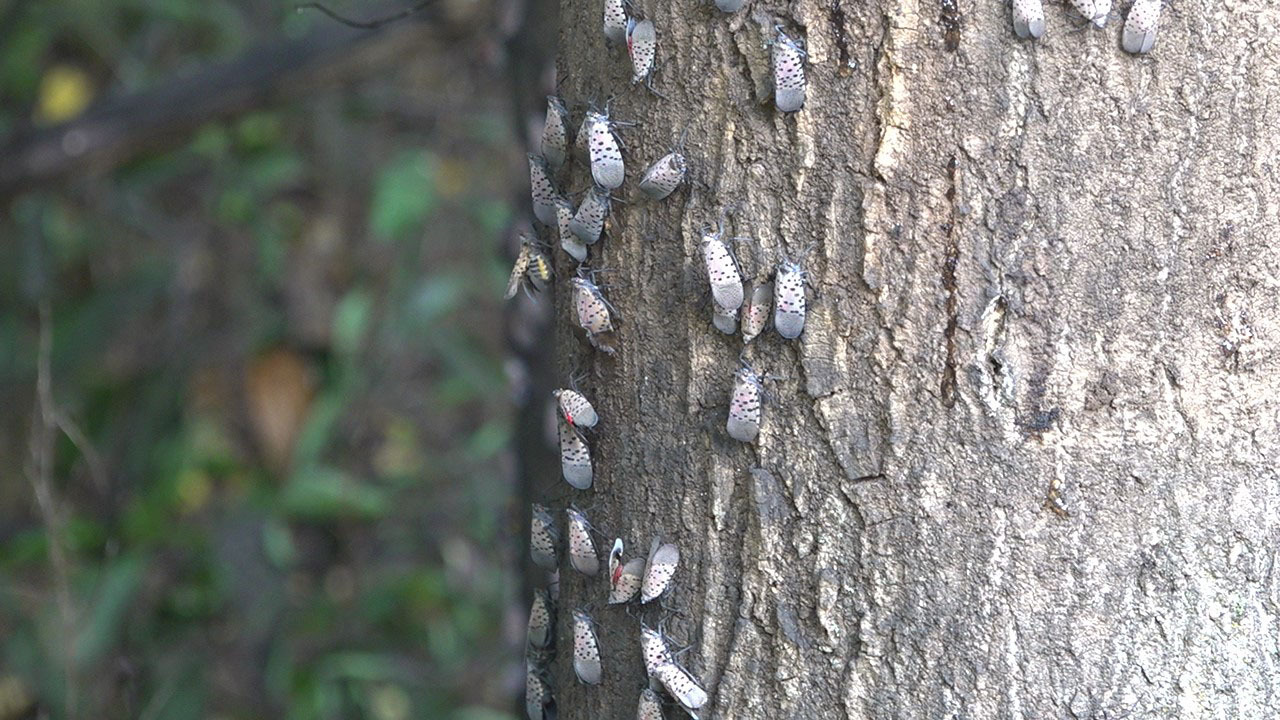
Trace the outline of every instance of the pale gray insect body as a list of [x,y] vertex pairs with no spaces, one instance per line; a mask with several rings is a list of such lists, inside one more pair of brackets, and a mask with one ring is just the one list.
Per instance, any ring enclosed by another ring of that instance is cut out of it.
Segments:
[[559,195],[554,186],[549,168],[543,158],[534,154],[528,153],[532,194],[532,204],[534,215],[543,225],[552,226],[556,223],[556,201]]
[[528,623],[527,640],[530,645],[537,648],[547,648],[552,638],[553,616],[553,610],[550,597],[545,589],[535,588]]
[[662,635],[658,630],[651,628],[641,623],[641,649],[647,675],[653,677],[660,666],[673,663],[673,658]]
[[529,720],[555,720],[554,700],[550,688],[534,666],[530,663],[527,668],[526,679],[526,710]]
[[557,96],[547,96],[548,103],[541,141],[542,155],[551,169],[559,169],[566,160],[568,148],[568,135],[569,117],[567,109],[562,101]]
[[625,177],[625,170],[619,142],[606,115],[592,112],[588,114],[590,126],[588,143],[592,176],[596,183],[607,190],[613,190],[622,185]]
[[805,286],[807,275],[799,263],[783,262],[778,267],[775,279],[774,302],[774,325],[780,335],[786,339],[795,339],[802,333],[805,324],[806,312]]
[[586,278],[577,277],[570,280],[574,290],[574,302],[579,324],[586,332],[593,345],[610,354],[614,349],[600,343],[597,335],[613,331],[609,305],[596,285]]
[[669,662],[661,665],[654,671],[654,676],[685,711],[690,714],[704,706],[709,698],[707,693],[687,671],[675,664]]
[[731,394],[727,425],[728,434],[733,438],[742,442],[752,442],[758,435],[761,417],[761,403],[762,387],[759,377],[748,367],[744,365],[734,375],[734,384]]
[[608,214],[610,205],[610,196],[606,190],[596,187],[589,190],[584,197],[581,204],[568,226],[571,233],[584,243],[590,245],[598,241],[602,232],[605,219]]
[[645,173],[639,185],[639,189],[654,200],[662,200],[671,194],[682,181],[686,172],[686,161],[683,155],[677,151],[673,151],[653,164]]
[[773,282],[764,282],[755,285],[743,313],[742,328],[744,342],[749,343],[763,331],[771,314],[773,299]]
[[602,678],[602,671],[598,640],[593,620],[583,610],[574,610],[573,615],[574,623],[573,627],[574,647],[573,667],[578,678],[581,682],[592,685],[599,684]]
[[736,311],[742,304],[744,297],[742,278],[736,263],[719,234],[705,233],[702,238],[701,247],[705,266],[718,314],[726,314]]
[[1162,0],[1135,0],[1129,11],[1123,30],[1122,40],[1123,48],[1128,52],[1135,54],[1147,53],[1151,50],[1156,40],[1159,18],[1162,7]]
[[1084,18],[1092,23],[1099,28],[1104,28],[1107,22],[1111,7],[1111,0],[1070,0],[1072,5]]
[[615,569],[611,574],[611,585],[608,600],[609,605],[626,603],[636,596],[641,589],[643,576],[645,572],[645,560],[641,558],[633,558]]
[[575,136],[574,147],[575,156],[581,161],[586,162],[590,160],[589,146],[590,132],[593,121],[592,117],[594,113],[588,112],[584,117],[584,119]]
[[1016,35],[1020,38],[1027,39],[1037,39],[1043,36],[1045,28],[1045,20],[1042,0],[1012,0],[1012,19]]
[[641,604],[649,603],[663,594],[669,587],[680,559],[679,551],[676,545],[670,543],[662,544],[655,538],[645,570],[642,584],[641,597]]
[[641,693],[639,700],[637,711],[637,720],[663,720],[661,703],[660,699],[654,690],[650,688],[644,688]]
[[737,11],[742,8],[745,3],[745,0],[715,0],[716,7],[720,10],[727,13],[732,13]]
[[551,512],[545,505],[535,503],[532,505],[530,550],[532,559],[535,564],[548,570],[554,570],[557,564],[556,554],[557,538],[557,532]]
[[652,72],[656,55],[656,32],[653,22],[649,20],[644,20],[637,22],[633,19],[628,21],[626,37],[628,50],[633,65],[633,85],[647,80]]
[[580,393],[574,390],[561,388],[553,391],[553,395],[557,400],[560,413],[569,424],[579,427],[594,427],[598,422],[598,415],[589,401]]
[[775,93],[775,104],[778,109],[785,112],[792,112],[800,110],[805,101],[806,83],[804,67],[805,53],[800,43],[789,38],[779,27],[772,47]]
[[571,231],[571,223],[575,215],[575,211],[571,203],[563,198],[557,198],[556,203],[558,231],[561,248],[575,260],[580,263],[585,261],[587,257],[587,246]]
[[598,573],[599,563],[595,547],[590,532],[590,525],[584,515],[577,509],[571,507],[566,509],[566,514],[568,518],[568,538],[570,565],[577,571],[587,575],[594,575]]
[[557,422],[562,466],[562,474],[567,483],[576,489],[583,490],[590,488],[593,481],[593,470],[589,447],[579,431],[561,418]]
[[606,39],[611,43],[621,43],[626,39],[628,21],[623,0],[604,0],[603,29]]

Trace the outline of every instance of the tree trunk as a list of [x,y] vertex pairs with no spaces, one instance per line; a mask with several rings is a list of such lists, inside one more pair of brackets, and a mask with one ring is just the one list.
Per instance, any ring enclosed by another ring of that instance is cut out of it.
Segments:
[[[1005,2],[962,0],[952,51],[939,3],[883,0],[751,4],[731,16],[701,2],[638,2],[658,28],[657,96],[631,84],[625,48],[605,48],[599,0],[567,0],[562,8],[560,91],[571,104],[612,97],[612,118],[640,123],[624,131],[627,184],[592,259],[619,314],[616,355],[593,351],[575,325],[568,282],[557,285],[560,369],[590,369],[584,388],[603,418],[591,440],[597,478],[591,491],[573,494],[607,543],[622,536],[632,556],[660,534],[682,549],[668,630],[692,646],[682,659],[712,694],[705,718],[1259,718],[1276,716],[1280,578],[1275,576],[1280,435],[1280,261],[1276,165],[1280,151],[1280,11],[1275,4],[1192,0],[1165,10],[1154,52],[1137,58],[1120,50],[1120,22],[1088,30],[1067,3],[1046,2],[1048,33],[1038,42],[1016,40]],[[726,208],[744,278],[763,278],[779,260],[804,256],[813,289],[805,334],[788,343],[771,330],[746,347],[745,357],[759,372],[774,374],[759,438],[750,446],[728,438],[725,412],[743,340],[714,330],[698,240]],[[603,604],[603,581],[565,568],[553,679],[562,718],[632,718],[644,677],[636,619]],[[775,23],[807,44],[808,101],[798,114],[772,107],[769,49]],[[594,604],[604,662],[604,683],[594,688],[572,680],[570,608]],[[641,201],[633,190],[643,170],[688,129],[689,181],[664,202]],[[578,162],[567,186],[586,188],[588,169]],[[560,278],[573,274],[566,256],[557,253]]]

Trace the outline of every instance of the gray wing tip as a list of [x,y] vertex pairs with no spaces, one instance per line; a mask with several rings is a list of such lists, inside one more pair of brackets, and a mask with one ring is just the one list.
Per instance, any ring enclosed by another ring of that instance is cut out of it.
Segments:
[[1038,19],[1029,23],[1016,17],[1013,22],[1016,35],[1020,38],[1025,39],[1039,39],[1044,33],[1045,26],[1043,19]]
[[743,442],[752,442],[758,434],[759,428],[756,424],[739,421],[732,418],[728,420],[727,429],[729,435],[736,440]]
[[564,477],[567,483],[579,490],[584,490],[591,487],[593,479],[593,474],[590,466],[568,466],[562,468]]
[[775,104],[778,109],[784,112],[794,112],[801,109],[805,101],[805,91],[802,89],[788,89],[775,92]]
[[1126,29],[1123,34],[1123,47],[1125,51],[1134,54],[1141,54],[1149,52],[1153,46],[1155,41],[1155,32],[1131,31]]

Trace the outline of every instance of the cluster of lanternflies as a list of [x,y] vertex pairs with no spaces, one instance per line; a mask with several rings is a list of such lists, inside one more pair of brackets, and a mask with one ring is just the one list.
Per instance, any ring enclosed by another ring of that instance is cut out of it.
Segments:
[[[617,124],[604,112],[589,110],[570,143],[571,118],[564,102],[549,96],[540,154],[528,154],[534,215],[542,225],[558,232],[559,247],[580,266],[571,281],[573,310],[592,347],[613,354],[614,310],[585,266],[591,247],[600,241],[615,191],[625,182],[624,162]],[[762,334],[770,318],[781,337],[794,340],[804,331],[806,273],[800,264],[787,260],[779,264],[774,279],[755,283],[748,293],[737,263],[718,226],[702,233],[700,248],[712,295],[712,325],[726,334],[735,334],[740,319],[745,343]],[[560,533],[551,509],[534,503],[531,515],[531,555],[535,564],[553,573],[549,588],[536,588],[530,612],[527,637],[526,708],[530,720],[548,720],[555,716],[555,705],[547,671],[554,649]],[[678,662],[663,633],[640,622],[640,652],[649,680],[639,696],[637,720],[661,720],[664,703],[673,703],[694,719],[710,698],[698,679]],[[669,589],[680,561],[679,547],[655,537],[646,556],[624,559],[624,543],[618,538],[608,554],[608,606],[627,605],[637,600],[642,606],[661,598]],[[588,399],[575,388],[555,390],[562,476],[569,485],[578,490],[590,489],[593,479],[591,452],[582,429],[595,427],[600,418]],[[603,29],[609,45],[626,44],[633,71],[632,84],[650,84],[656,56],[656,28],[651,20],[629,17],[625,0],[604,0]],[[779,27],[771,43],[775,106],[786,113],[800,110],[805,100],[804,49]],[[758,434],[761,418],[762,379],[745,362],[734,376],[727,427],[730,437],[751,443]],[[519,291],[544,291],[555,279],[548,248],[525,235],[505,294],[509,300]],[[579,681],[594,686],[602,681],[601,652],[594,622],[584,607],[572,611],[572,666]],[[580,509],[571,505],[565,510],[569,567],[592,577],[600,572],[593,527]],[[682,141],[645,171],[638,189],[654,202],[666,199],[684,180],[687,167]],[[576,207],[556,189],[555,177],[572,153],[589,165],[593,184]],[[745,0],[714,0],[723,12],[739,11]]]
[[[1146,53],[1151,50],[1156,39],[1158,22],[1164,0],[1134,0],[1127,15],[1122,34],[1122,46],[1128,52],[1136,54]],[[1039,39],[1045,32],[1045,20],[1042,0],[1012,0],[1012,16],[1015,32],[1020,38]],[[1087,20],[1099,28],[1105,27],[1111,14],[1113,0],[1069,0],[1072,6]]]

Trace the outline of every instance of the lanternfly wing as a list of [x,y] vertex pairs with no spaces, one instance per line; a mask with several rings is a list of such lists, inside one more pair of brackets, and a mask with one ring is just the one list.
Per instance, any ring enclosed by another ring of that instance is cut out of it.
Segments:
[[673,663],[665,663],[657,668],[654,674],[671,696],[687,711],[697,710],[705,705],[709,699],[707,693],[694,679],[688,672]]
[[589,149],[592,176],[596,183],[607,190],[612,190],[622,185],[625,176],[623,160],[618,140],[607,117],[594,112],[590,128]]
[[599,188],[593,188],[587,192],[568,226],[571,233],[585,244],[590,245],[596,243],[601,235],[605,219],[609,212],[610,198],[607,192]]
[[655,691],[649,688],[644,688],[641,693],[638,705],[637,714],[637,720],[663,720],[661,703],[660,699]]
[[1151,50],[1156,39],[1159,17],[1161,12],[1162,0],[1135,0],[1129,11],[1123,30],[1123,47],[1128,52],[1136,54],[1146,53]]
[[744,342],[749,343],[763,331],[771,314],[773,299],[773,285],[770,281],[755,285],[743,315],[742,327]]
[[562,468],[562,473],[567,483],[576,489],[583,490],[590,488],[593,480],[593,470],[589,447],[580,432],[566,422],[561,418],[558,422],[558,429]]
[[559,195],[554,186],[549,169],[545,160],[536,154],[528,153],[529,161],[533,211],[536,218],[544,225],[550,227],[556,223],[556,200]]
[[633,20],[628,22],[627,42],[628,50],[633,66],[633,84],[639,83],[647,79],[652,72],[656,54],[656,33],[654,25],[651,20],[644,20],[637,22]]
[[550,598],[546,590],[537,587],[534,591],[534,596],[529,616],[527,638],[530,645],[539,648],[546,648],[549,644],[552,636],[553,618],[553,611]]
[[522,243],[521,248],[512,269],[507,288],[503,298],[509,300],[514,297],[519,290],[520,286],[526,275],[530,262],[530,256],[529,249],[527,244]]
[[772,56],[775,90],[775,104],[778,109],[787,112],[798,111],[805,103],[806,85],[804,66],[805,54],[798,43],[790,39],[780,28],[773,44]]
[[532,507],[531,520],[531,536],[530,547],[532,560],[539,566],[549,570],[554,570],[557,564],[556,555],[557,536],[553,517],[550,511],[546,506],[534,503]]
[[1042,0],[1012,0],[1012,16],[1014,29],[1018,37],[1025,39],[1038,39],[1044,34],[1045,22]]
[[669,664],[674,661],[661,633],[655,629],[651,628],[641,623],[641,648],[646,672],[650,677],[654,676],[658,668],[665,664]]
[[613,328],[608,306],[603,297],[598,287],[584,278],[573,278],[572,283],[575,290],[575,303],[579,324],[584,330],[593,335],[605,332],[610,332]]
[[571,223],[575,215],[575,211],[571,203],[563,198],[557,198],[556,204],[558,232],[561,248],[575,260],[580,263],[587,259],[587,246],[572,232]]
[[716,235],[706,234],[702,240],[702,251],[714,301],[719,310],[719,314],[725,314],[731,311],[736,311],[742,304],[744,297],[741,275],[733,258],[724,242]]
[[727,430],[730,436],[742,442],[752,442],[758,434],[761,416],[761,388],[759,378],[751,370],[744,368],[735,373],[733,389],[731,395],[727,426]]
[[671,194],[684,178],[686,171],[686,161],[682,154],[675,152],[671,152],[657,161],[646,171],[639,185],[640,190],[655,200],[662,200]]
[[642,585],[641,598],[641,603],[647,603],[657,598],[665,592],[669,586],[679,562],[680,556],[676,545],[668,543],[655,547],[651,553],[646,566]]
[[558,97],[548,96],[548,102],[541,143],[541,148],[543,156],[551,168],[556,169],[560,168],[566,160],[568,145],[568,131],[569,119],[568,112],[564,104]]
[[798,264],[785,262],[778,266],[775,283],[774,325],[780,335],[787,339],[796,339],[804,329],[806,314],[805,283],[806,274]]
[[599,563],[595,547],[590,532],[590,525],[584,515],[574,508],[567,508],[566,513],[568,520],[568,541],[570,564],[577,571],[587,575],[594,575],[598,573]]
[[573,666],[577,676],[583,683],[595,685],[601,682],[602,672],[598,641],[592,619],[584,612],[576,609],[573,614],[574,620],[573,628],[574,648]]

